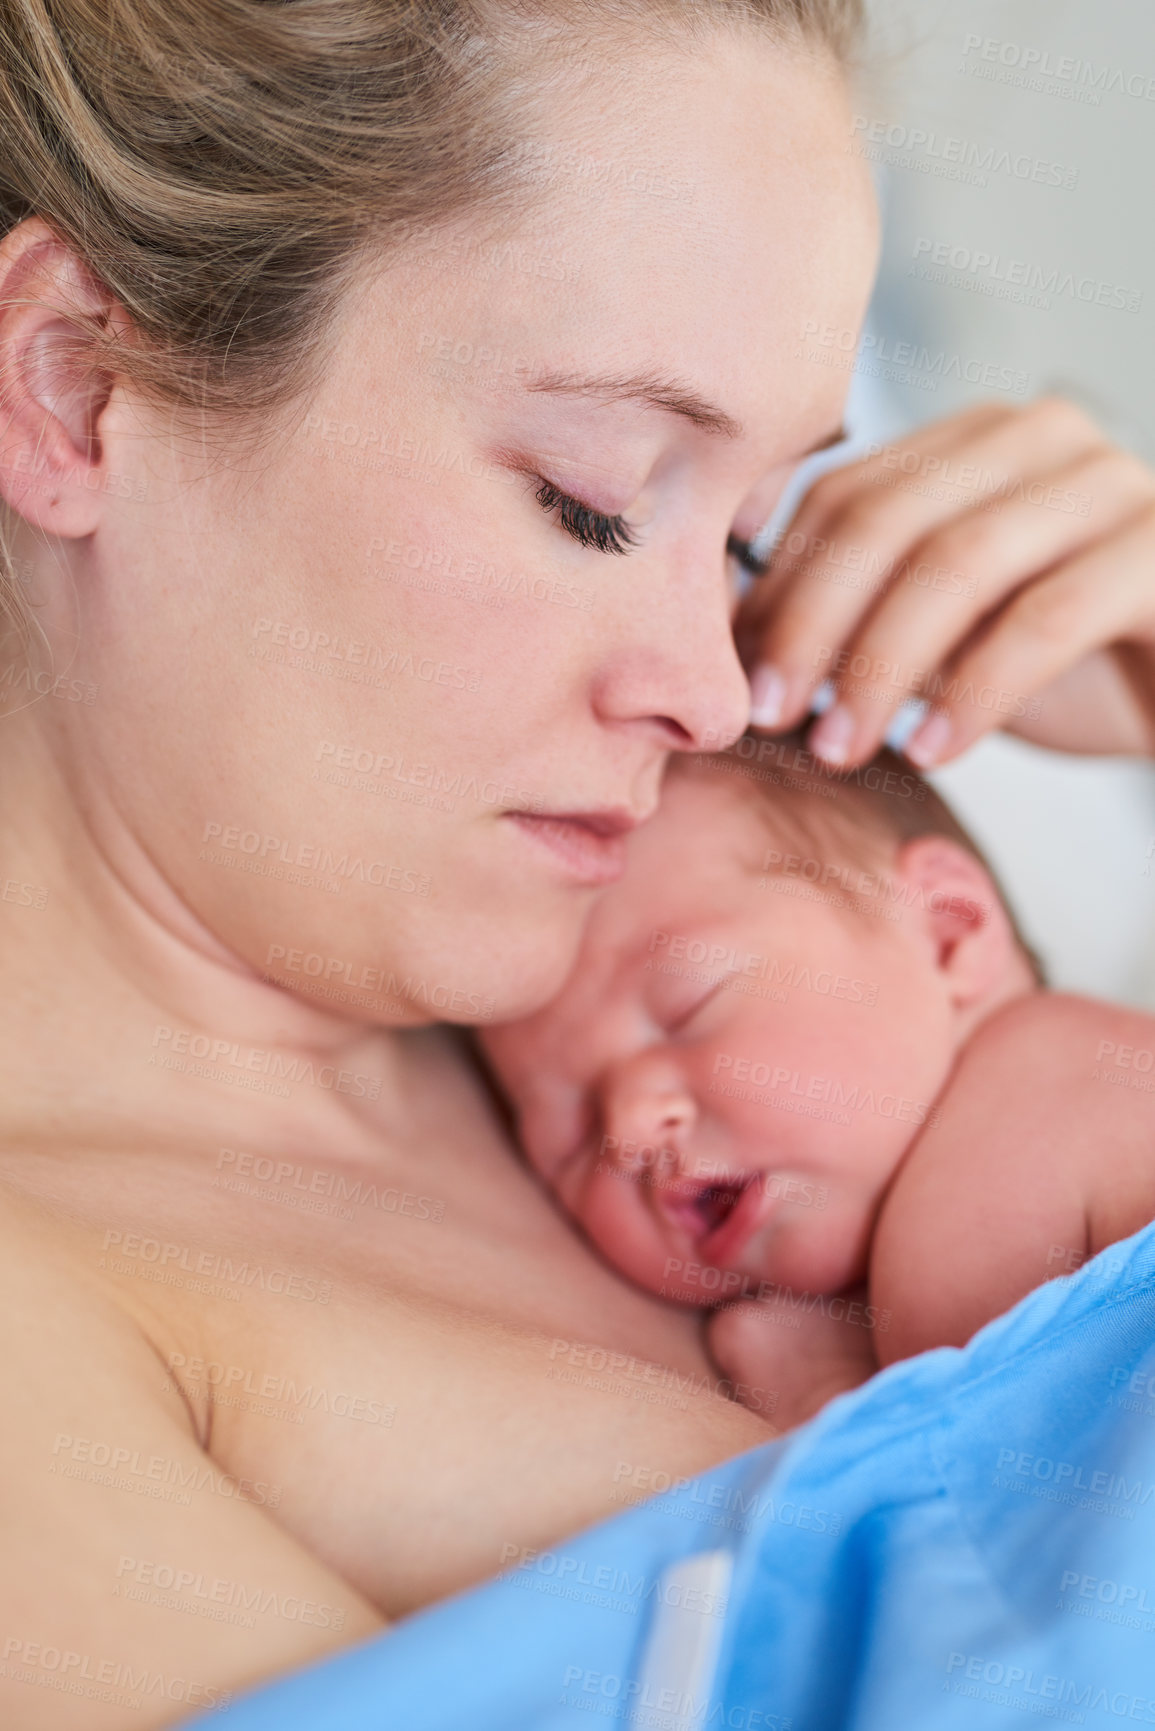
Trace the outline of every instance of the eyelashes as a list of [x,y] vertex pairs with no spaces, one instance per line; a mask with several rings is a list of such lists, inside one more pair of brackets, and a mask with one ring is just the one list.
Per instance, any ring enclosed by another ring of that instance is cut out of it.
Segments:
[[[624,555],[637,545],[635,533],[621,516],[610,517],[596,511],[563,492],[551,482],[543,479],[535,495],[541,509],[556,516],[562,528],[582,546],[607,554]],[[765,573],[769,561],[755,557],[750,543],[731,535],[727,543],[727,551],[750,576],[759,577]]]
[[755,556],[752,549],[752,543],[742,541],[738,537],[731,535],[727,543],[727,553],[734,558],[746,573],[753,577],[759,577],[765,574],[769,560]]
[[549,481],[543,481],[536,494],[537,501],[543,510],[556,515],[563,529],[582,545],[607,554],[624,555],[636,544],[633,531],[620,516],[610,517],[595,511],[564,493]]

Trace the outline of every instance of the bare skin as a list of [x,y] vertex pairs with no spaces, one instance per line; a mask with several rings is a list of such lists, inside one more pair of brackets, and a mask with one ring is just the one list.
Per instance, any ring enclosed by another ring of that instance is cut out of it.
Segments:
[[[29,1642],[137,1664],[205,1686],[185,1706],[381,1628],[385,1621],[496,1572],[520,1546],[542,1546],[617,1509],[615,1470],[624,1462],[685,1475],[765,1439],[768,1424],[726,1399],[694,1318],[628,1289],[587,1252],[519,1164],[449,1034],[407,1035],[404,1114],[366,1157],[306,1156],[275,1186],[220,1163],[218,1146],[168,1144],[162,1175],[149,1148],[54,1157],[45,1147],[4,1156],[4,1330],[10,1401],[21,1422],[5,1431],[4,1517],[11,1553],[70,1559],[70,1579],[82,1587],[62,1604],[57,1569],[19,1570],[3,1621],[18,1666]],[[316,1611],[257,1615],[255,1628],[187,1616],[220,1580]],[[17,1723],[62,1723],[94,1708],[7,1682]],[[623,1355],[611,1392],[582,1365],[590,1345]],[[165,1569],[186,1571],[199,1585],[165,1592]],[[315,1215],[290,1204],[319,1194],[330,1212]],[[123,1708],[113,1704],[91,1723],[123,1724]],[[259,1193],[216,1188],[221,1177]],[[152,1723],[174,1711],[163,1699]]]
[[[711,1348],[733,1377],[772,1383],[781,1390],[778,1417],[799,1423],[833,1396],[859,1385],[878,1368],[940,1346],[964,1346],[976,1332],[1047,1280],[1073,1273],[1086,1261],[1143,1228],[1155,1215],[1155,1172],[1150,1155],[1155,1125],[1155,1019],[1133,1010],[1067,994],[1030,990],[994,1011],[966,1042],[936,1103],[936,1118],[913,1140],[882,1202],[870,1247],[869,1284],[856,1294],[858,1326],[850,1325],[847,1301],[836,1317],[816,1311],[795,1317],[785,1308],[745,1301],[720,1310],[712,1321]],[[865,1316],[881,1319],[876,1327],[862,1326]]]
[[1155,1126],[1155,1090],[1148,1066],[1155,1064],[1155,1017],[1068,994],[1034,993],[1003,1009],[977,1032],[941,1097],[941,1117],[914,1145],[883,1207],[872,1253],[871,1294],[894,1311],[893,1328],[878,1343],[883,1364],[936,1345],[960,1345],[1044,1280],[1074,1272],[1084,1261],[1137,1231],[1155,1217],[1155,1177],[1150,1154]]
[[[1155,603],[1150,576],[1155,537],[1155,473],[1133,453],[1117,448],[1077,406],[1050,396],[1017,410],[986,403],[923,427],[824,477],[812,488],[744,610],[741,631],[753,672],[754,722],[775,729],[801,723],[816,684],[832,678],[839,699],[810,730],[808,745],[831,764],[856,765],[870,760],[902,701],[920,696],[930,711],[905,749],[922,769],[951,761],[995,727],[1057,750],[1148,755],[1155,749]],[[856,589],[829,580],[851,548],[867,549],[882,580]]]
[[[579,278],[449,272],[442,257],[379,261],[341,311],[322,385],[253,449],[184,437],[124,379],[95,375],[77,344],[84,320],[124,316],[37,218],[0,242],[0,489],[16,520],[11,545],[48,654],[26,683],[16,647],[6,643],[0,765],[0,1149],[0,1326],[9,1393],[0,1484],[0,1713],[20,1731],[164,1726],[248,1684],[378,1631],[391,1618],[611,1510],[622,1461],[689,1472],[759,1442],[768,1425],[709,1389],[666,1408],[629,1363],[620,1395],[584,1383],[584,1343],[708,1378],[697,1320],[627,1288],[569,1231],[521,1167],[451,1036],[421,1031],[430,1020],[528,1014],[563,984],[599,886],[572,853],[613,865],[569,814],[645,822],[670,751],[707,750],[739,735],[750,691],[733,643],[731,538],[753,537],[800,457],[838,436],[845,376],[796,358],[807,320],[845,330],[861,323],[877,244],[868,186],[847,151],[848,95],[832,68],[744,38],[692,53],[574,94],[557,158],[636,167],[596,199],[564,178],[515,239],[583,262]],[[523,376],[432,367],[443,346],[524,356],[534,370],[660,376],[724,409],[733,437],[639,396],[527,391]],[[398,758],[498,789],[444,809],[323,777],[344,752]],[[397,580],[407,547],[546,580],[546,593],[501,609]],[[382,878],[325,888],[220,858],[229,826],[297,859],[324,844],[382,866]],[[349,1220],[214,1185],[246,1156],[286,1189],[384,1180],[396,1207],[356,1202]],[[536,493],[543,478],[639,531],[628,560],[580,546]],[[248,1626],[201,1611],[236,1608],[238,1588],[281,1595]],[[403,670],[362,680],[369,644]],[[394,449],[378,468],[359,461],[371,433]],[[447,456],[430,481],[401,449]],[[543,802],[536,832],[516,789]],[[390,975],[431,988],[385,993]]]
[[[734,537],[751,537],[802,453],[838,436],[844,381],[794,360],[793,334],[815,303],[837,323],[860,321],[873,267],[876,222],[862,168],[846,155],[847,92],[831,65],[744,37],[644,66],[622,99],[596,75],[556,119],[560,159],[646,166],[592,191],[562,174],[511,240],[583,261],[581,276],[446,270],[440,251],[375,261],[341,307],[320,385],[252,445],[173,435],[169,411],[77,361],[79,317],[123,317],[37,218],[0,242],[0,484],[16,521],[12,548],[42,637],[5,647],[0,764],[3,989],[0,993],[0,1324],[9,1395],[0,1486],[0,1717],[21,1731],[166,1725],[247,1685],[376,1632],[393,1619],[617,1509],[622,1465],[690,1474],[772,1435],[769,1424],[718,1392],[697,1316],[633,1291],[594,1256],[523,1168],[456,1036],[426,1025],[522,1013],[559,988],[624,830],[651,815],[668,753],[739,735],[750,693],[733,641]],[[628,559],[580,543],[538,495],[543,479],[637,529]],[[411,547],[510,578],[500,606],[403,580]],[[663,397],[529,390],[526,377],[558,370],[672,380]],[[452,364],[457,349],[518,357],[520,368]],[[420,764],[458,790],[437,800],[420,792]],[[384,761],[372,788],[355,780],[361,753]],[[691,386],[715,420],[682,412]],[[362,462],[371,432],[393,455]]]
[[[930,833],[904,841],[862,823],[849,831],[814,814],[806,842],[776,805],[776,789],[733,773],[740,757],[672,764],[657,817],[631,842],[628,872],[606,893],[588,924],[577,964],[561,993],[538,1013],[483,1034],[482,1043],[518,1113],[519,1133],[530,1160],[611,1261],[652,1293],[689,1303],[717,1303],[708,1325],[708,1346],[746,1403],[791,1427],[878,1369],[874,1343],[891,1345],[889,1304],[862,1287],[875,1266],[872,1236],[887,1191],[978,1029],[1005,1004],[1037,989],[998,893],[981,861],[947,836]],[[796,849],[828,868],[827,883],[860,886],[801,899],[775,892],[805,881],[773,870],[773,862],[804,864]],[[949,1157],[964,1175],[972,1162],[968,1144],[954,1143]],[[918,1221],[890,1240],[898,1259]]]

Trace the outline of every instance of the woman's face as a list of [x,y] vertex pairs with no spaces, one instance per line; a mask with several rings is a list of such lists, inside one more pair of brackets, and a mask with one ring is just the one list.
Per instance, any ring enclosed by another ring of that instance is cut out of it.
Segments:
[[82,778],[91,817],[126,857],[148,858],[205,931],[250,966],[332,1008],[382,1021],[501,1019],[528,1012],[561,985],[597,889],[621,871],[623,832],[652,813],[668,752],[726,745],[747,722],[748,690],[730,638],[735,571],[726,540],[754,534],[795,462],[838,431],[848,375],[809,362],[806,330],[859,325],[875,260],[873,201],[849,142],[848,100],[838,75],[760,40],[719,37],[682,56],[613,63],[617,79],[569,102],[528,154],[537,193],[530,212],[495,237],[473,216],[368,266],[345,299],[321,389],[253,455],[166,438],[164,417],[117,390],[100,423],[102,461],[111,475],[96,533],[71,547],[78,641],[68,670],[98,687],[93,704],[50,706]]

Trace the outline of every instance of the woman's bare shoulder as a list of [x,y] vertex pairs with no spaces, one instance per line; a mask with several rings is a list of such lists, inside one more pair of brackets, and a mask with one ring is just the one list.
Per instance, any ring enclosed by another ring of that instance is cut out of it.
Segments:
[[[31,1731],[98,1731],[131,1723],[148,1728],[170,1724],[264,1678],[381,1628],[381,1620],[357,1595],[283,1531],[272,1516],[276,1488],[246,1484],[222,1471],[200,1445],[190,1413],[163,1373],[163,1364],[145,1330],[76,1254],[67,1225],[8,1187],[0,1187],[0,1363],[4,1364],[5,1411],[0,1430],[0,1622],[6,1635],[0,1659],[0,1721]],[[316,1610],[324,1605],[331,1613],[322,1627]]]

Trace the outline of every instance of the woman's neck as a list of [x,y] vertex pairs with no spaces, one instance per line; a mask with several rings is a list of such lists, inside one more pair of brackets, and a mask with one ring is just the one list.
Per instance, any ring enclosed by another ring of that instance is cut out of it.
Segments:
[[203,927],[96,789],[70,788],[51,746],[51,728],[28,710],[4,718],[0,744],[0,1139],[9,1145],[162,1146],[173,1139],[214,1147],[223,1135],[258,1151],[322,1145],[352,1157],[379,1129],[402,1085],[397,1033],[330,1014],[260,978]]

